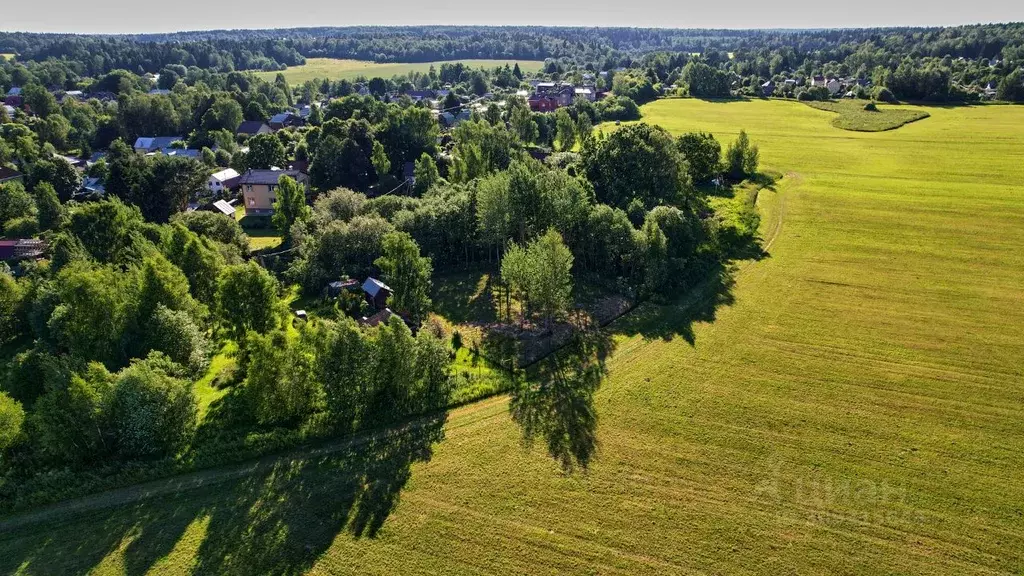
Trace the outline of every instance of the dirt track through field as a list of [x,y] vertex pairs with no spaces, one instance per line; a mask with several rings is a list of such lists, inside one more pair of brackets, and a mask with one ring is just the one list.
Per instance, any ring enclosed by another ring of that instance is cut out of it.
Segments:
[[[102,509],[136,503],[145,500],[198,489],[207,489],[218,484],[266,471],[282,461],[313,459],[361,446],[382,435],[382,430],[352,437],[331,440],[316,446],[299,448],[236,464],[203,470],[107,491],[55,504],[0,520],[0,534],[11,532],[18,529],[72,515],[86,513]],[[506,397],[501,396],[487,399],[456,409],[449,414],[445,426],[446,432],[505,414]],[[427,415],[390,430],[397,432],[422,427],[433,419]]]

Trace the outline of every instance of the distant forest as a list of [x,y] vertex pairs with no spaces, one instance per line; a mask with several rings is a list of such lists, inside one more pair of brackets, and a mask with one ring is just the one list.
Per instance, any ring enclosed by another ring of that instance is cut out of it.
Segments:
[[332,27],[256,30],[224,30],[114,36],[19,33],[0,33],[0,52],[17,52],[20,61],[43,61],[54,58],[73,62],[78,74],[91,77],[117,69],[154,73],[169,65],[195,66],[216,71],[249,70],[277,70],[304,63],[306,57],[329,57],[392,62],[422,62],[471,58],[544,60],[557,59],[602,69],[631,65],[635,59],[654,52],[731,52],[736,59],[756,58],[780,61],[792,69],[844,61],[860,53],[872,53],[872,64],[895,68],[905,59],[954,58],[1020,61],[1024,44],[1024,23],[936,28],[892,28],[820,30],[711,30],[689,29],[436,26],[419,27]]

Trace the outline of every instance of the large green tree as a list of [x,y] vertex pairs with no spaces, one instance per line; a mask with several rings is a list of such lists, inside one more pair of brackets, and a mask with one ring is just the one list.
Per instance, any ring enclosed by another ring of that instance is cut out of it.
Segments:
[[383,255],[375,261],[375,265],[381,269],[383,280],[394,290],[388,304],[398,312],[406,315],[417,324],[423,321],[430,309],[431,302],[429,296],[431,283],[432,265],[430,258],[420,256],[419,246],[407,233],[393,232],[383,238]]
[[266,333],[276,325],[278,301],[278,282],[269,272],[253,261],[247,263],[228,267],[223,270],[218,281],[217,302],[219,316],[224,323],[233,333],[236,338],[240,339],[250,330],[262,333]]
[[721,146],[712,134],[700,132],[692,132],[680,136],[677,141],[679,149],[687,162],[687,167],[691,180],[695,183],[705,183],[710,181],[719,174],[721,161]]
[[555,112],[556,140],[560,150],[565,151],[571,150],[575,146],[576,140],[576,125],[566,108],[560,108]]
[[587,177],[593,185],[599,201],[621,208],[627,207],[633,199],[638,199],[648,208],[660,203],[681,204],[686,203],[692,193],[685,160],[679,151],[673,138],[662,128],[641,123],[626,126],[583,150],[582,161]]
[[287,157],[285,149],[279,138],[274,134],[257,134],[248,140],[246,144],[249,148],[246,158],[247,167],[254,169],[268,169],[272,167],[284,167],[287,161]]
[[304,185],[300,184],[290,177],[282,175],[279,179],[276,191],[276,199],[274,205],[274,213],[272,217],[272,222],[276,229],[287,238],[291,237],[292,226],[298,221],[305,220],[311,216],[312,211],[307,202]]
[[117,440],[118,451],[127,457],[172,456],[186,446],[194,433],[197,421],[197,404],[190,382],[178,376],[176,366],[160,354],[134,363],[118,374],[111,400],[111,417]]

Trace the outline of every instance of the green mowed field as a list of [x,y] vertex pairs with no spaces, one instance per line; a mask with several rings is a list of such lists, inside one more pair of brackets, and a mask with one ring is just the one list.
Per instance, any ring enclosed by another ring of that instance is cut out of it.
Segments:
[[[287,81],[291,84],[299,84],[309,80],[327,78],[331,80],[354,79],[360,76],[368,78],[378,77],[389,78],[414,72],[426,73],[432,65],[438,70],[443,62],[411,63],[383,63],[346,59],[324,58],[307,58],[306,64],[289,68],[283,71]],[[514,65],[517,61],[511,60],[471,59],[450,62],[461,62],[473,68],[493,68],[507,64]],[[543,65],[543,61],[518,61],[521,70],[525,73],[537,72]],[[256,76],[272,81],[279,72],[259,72]]]
[[247,468],[224,469],[130,491],[122,491],[0,522],[0,572],[30,574],[258,574],[654,574],[707,573],[1020,574],[1024,571],[1024,184],[1024,107],[928,108],[931,117],[885,133],[849,132],[831,126],[833,115],[795,102],[663,100],[644,107],[645,118],[676,132],[705,129],[727,143],[744,127],[761,149],[762,166],[787,175],[758,198],[768,257],[739,264],[710,297],[683,296],[672,306],[645,305],[612,325],[616,347],[608,362],[609,377],[593,398],[597,427],[578,410],[554,412],[545,428],[553,438],[585,443],[596,437],[596,455],[587,470],[564,473],[542,442],[526,446],[502,396],[451,411],[442,433],[433,422],[372,438],[358,447],[294,453]]

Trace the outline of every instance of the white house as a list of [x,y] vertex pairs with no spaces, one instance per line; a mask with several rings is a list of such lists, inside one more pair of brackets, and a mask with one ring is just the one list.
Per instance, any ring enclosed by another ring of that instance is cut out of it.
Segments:
[[208,187],[210,191],[216,195],[222,194],[227,190],[237,184],[240,174],[234,169],[229,168],[215,173],[210,176],[208,180]]
[[841,83],[836,79],[833,78],[828,80],[825,86],[832,95],[834,95],[840,91],[841,87]]

